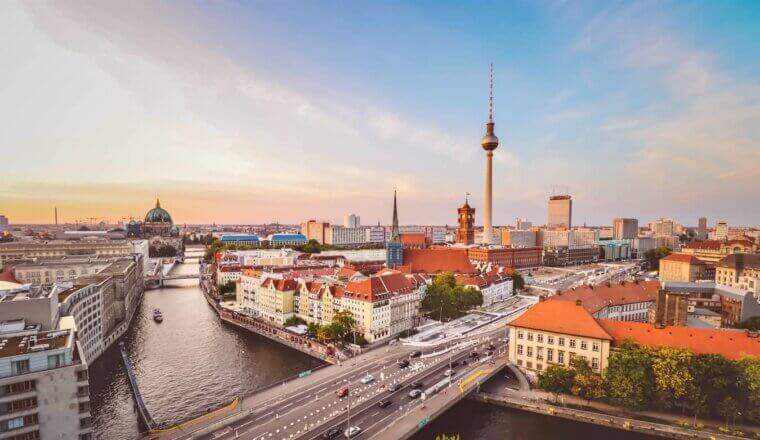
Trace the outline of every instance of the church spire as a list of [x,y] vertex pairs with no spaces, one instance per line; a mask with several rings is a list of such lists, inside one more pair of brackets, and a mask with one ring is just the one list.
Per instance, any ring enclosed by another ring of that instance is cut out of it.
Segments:
[[399,225],[398,221],[397,202],[396,189],[394,188],[393,216],[391,236],[391,240],[397,241],[400,240]]
[[157,194],[156,203],[156,208],[160,208],[160,203],[158,195]]

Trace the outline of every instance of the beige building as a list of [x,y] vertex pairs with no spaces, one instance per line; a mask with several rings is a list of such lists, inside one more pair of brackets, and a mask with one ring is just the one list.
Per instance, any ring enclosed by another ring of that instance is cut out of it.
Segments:
[[554,227],[561,227],[570,229],[572,226],[572,199],[570,195],[557,195],[549,197],[548,208],[548,217],[547,226],[551,228]]
[[707,263],[692,255],[681,253],[671,253],[660,260],[659,267],[659,280],[664,281],[691,282],[706,279],[712,279],[708,275],[714,272],[709,268]]
[[321,222],[314,220],[309,220],[301,224],[301,234],[305,236],[307,241],[311,240],[315,240],[321,244],[327,243],[326,242],[328,231],[330,224],[326,222]]
[[4,243],[0,243],[0,268],[5,261],[69,256],[74,257],[94,256],[101,257],[126,256],[135,253],[143,254],[146,259],[148,255],[148,240],[114,240],[98,239],[93,240],[65,241],[61,240],[45,241],[27,241]]
[[719,222],[716,224],[715,233],[715,239],[721,241],[727,240],[728,238],[729,232],[729,228],[727,223],[723,222]]
[[501,243],[503,246],[520,247],[532,247],[536,246],[537,240],[537,232],[530,230],[511,230],[505,229],[501,231]]
[[26,440],[31,439],[57,439],[90,440],[92,436],[92,424],[90,414],[89,384],[87,364],[82,360],[73,330],[55,330],[51,331],[25,330],[26,325],[22,320],[16,327],[3,323],[2,343],[0,343],[0,408],[0,439]]
[[18,264],[13,267],[15,278],[22,283],[27,283],[35,285],[49,285],[68,281],[72,281],[77,277],[97,273],[114,262],[118,257],[66,257],[39,259],[38,261]]
[[542,301],[509,324],[509,361],[534,378],[552,364],[567,366],[575,356],[585,359],[594,371],[601,373],[606,367],[612,338],[582,306],[580,302],[562,301]]
[[638,220],[634,218],[615,218],[613,221],[612,234],[612,238],[617,240],[626,239],[634,239],[638,237]]
[[257,314],[261,319],[281,325],[294,314],[294,297],[298,284],[296,280],[292,279],[282,279],[278,280],[270,278],[266,278],[261,284],[256,295],[256,310]]
[[[751,254],[737,253],[726,256],[716,264],[715,275],[716,284],[754,292],[760,292],[760,254]],[[760,302],[760,297],[757,298]]]
[[687,244],[679,251],[684,254],[692,255],[708,263],[716,263],[726,256],[736,253],[753,253],[757,251],[758,247],[754,242],[746,238],[744,239],[729,240],[725,241],[711,240],[694,241]]

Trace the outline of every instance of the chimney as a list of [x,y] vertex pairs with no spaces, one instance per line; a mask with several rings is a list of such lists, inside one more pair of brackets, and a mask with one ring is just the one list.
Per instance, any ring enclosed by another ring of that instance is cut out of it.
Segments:
[[576,302],[576,306],[581,306],[582,304],[582,303],[581,299],[577,299]]

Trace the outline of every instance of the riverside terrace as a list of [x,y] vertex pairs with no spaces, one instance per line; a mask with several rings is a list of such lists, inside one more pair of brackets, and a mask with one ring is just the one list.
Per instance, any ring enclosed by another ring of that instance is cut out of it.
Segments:
[[[306,371],[291,380],[265,388],[259,392],[242,397],[234,412],[196,422],[188,421],[182,429],[153,435],[149,438],[174,439],[301,439],[318,438],[334,427],[346,428],[350,401],[351,425],[360,424],[364,438],[402,438],[413,433],[497,372],[506,364],[506,342],[503,338],[505,325],[525,310],[520,309],[476,329],[458,339],[455,345],[448,346],[444,341],[436,347],[419,348],[401,344],[388,345],[371,350],[339,365],[332,365],[313,371]],[[444,372],[453,366],[456,372],[451,385],[432,393],[428,393],[427,400],[410,399],[407,395],[413,382],[423,382],[423,390],[428,390],[445,378]],[[339,399],[335,392],[347,385],[351,388],[350,398]],[[387,408],[381,409],[376,406],[379,400],[389,400],[393,403]],[[409,368],[400,368],[397,362],[401,359],[410,359]],[[387,430],[393,428],[407,433],[398,437]],[[487,348],[493,344],[496,350],[492,357],[486,355]],[[397,384],[401,388],[393,392],[387,389],[389,384]],[[361,381],[368,373],[374,378],[369,384]],[[379,409],[382,423],[373,423]],[[480,354],[478,359],[469,358],[474,350]]]

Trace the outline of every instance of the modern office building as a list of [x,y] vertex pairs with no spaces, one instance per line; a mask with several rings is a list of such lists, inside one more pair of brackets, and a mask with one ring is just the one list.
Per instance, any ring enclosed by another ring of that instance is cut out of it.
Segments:
[[2,232],[8,229],[9,229],[9,223],[8,218],[4,215],[0,215],[0,232]]
[[600,252],[598,247],[594,245],[586,245],[582,246],[564,246],[544,247],[543,262],[544,266],[552,266],[556,267],[560,266],[577,265],[581,264],[594,263],[598,261],[600,256]]
[[698,224],[696,234],[696,238],[699,240],[705,240],[708,238],[707,223],[707,218],[705,217],[700,217],[698,220]]
[[0,267],[6,261],[69,256],[73,257],[96,256],[101,257],[128,256],[135,253],[143,254],[148,259],[149,245],[147,240],[117,240],[95,239],[91,240],[67,241],[57,240],[45,241],[41,240],[0,243]]
[[360,218],[361,217],[354,214],[346,214],[344,217],[343,226],[346,228],[359,228],[361,225]]
[[565,228],[570,229],[572,226],[572,199],[570,195],[554,195],[549,198],[548,207],[548,217],[547,226],[551,228]]
[[385,236],[385,228],[381,226],[369,226],[365,228],[365,243],[383,243],[386,241]]
[[527,247],[535,247],[537,244],[537,232],[530,230],[515,230],[505,229],[501,231],[501,244],[504,246],[508,246],[516,248]]
[[527,218],[516,218],[515,221],[514,229],[519,230],[529,230],[532,226],[532,222],[528,221]]
[[638,220],[634,218],[615,218],[613,221],[613,233],[612,238],[617,240],[628,239],[634,239],[638,237]]
[[573,245],[590,245],[595,243],[600,240],[600,232],[598,229],[584,228],[578,228],[573,231]]
[[652,226],[653,233],[655,237],[672,237],[675,233],[675,228],[673,220],[669,219],[661,218],[656,221]]
[[258,236],[254,234],[222,234],[221,239],[222,243],[234,245],[239,246],[248,246],[255,247],[260,246],[261,243]]
[[327,229],[326,239],[325,243],[337,246],[357,246],[365,243],[366,237],[366,233],[365,228],[359,227],[348,227],[337,225],[330,225]]
[[13,268],[15,278],[22,283],[27,283],[35,285],[51,285],[55,283],[60,283],[68,281],[72,281],[79,276],[88,275],[98,272],[110,265],[121,257],[103,257],[99,256],[83,257],[68,257],[39,258],[32,262],[26,262],[14,265]]

